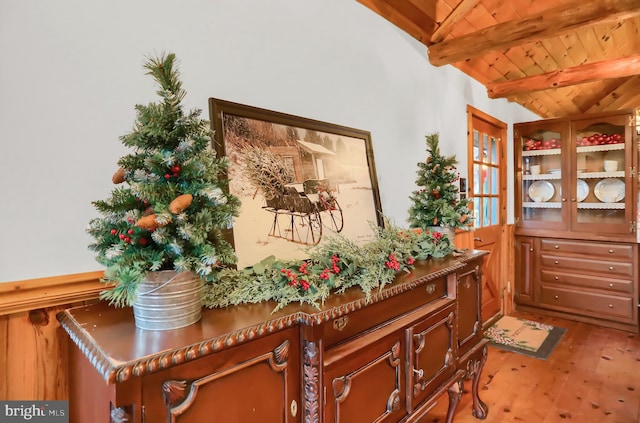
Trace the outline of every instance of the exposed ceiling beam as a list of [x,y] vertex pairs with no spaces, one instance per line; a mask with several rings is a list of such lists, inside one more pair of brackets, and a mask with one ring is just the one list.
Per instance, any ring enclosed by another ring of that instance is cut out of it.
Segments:
[[442,23],[433,33],[431,39],[431,43],[439,43],[447,37],[457,22],[464,18],[468,13],[471,10],[478,4],[479,0],[462,0],[460,4],[448,15]]
[[360,3],[403,30],[427,46],[431,38],[433,29],[435,26],[435,22],[432,18],[410,3],[401,1],[377,0],[356,0]]
[[518,79],[487,83],[487,91],[490,98],[508,97],[516,94],[553,88],[559,88],[593,81],[640,75],[640,53],[631,56],[572,67],[542,74]]
[[433,65],[438,66],[454,63],[483,55],[491,51],[506,49],[529,42],[559,35],[582,28],[591,27],[595,25],[619,21],[640,15],[640,0],[602,0],[591,2],[580,1],[554,8],[517,20],[509,21],[449,40],[440,42],[429,47],[429,60]]

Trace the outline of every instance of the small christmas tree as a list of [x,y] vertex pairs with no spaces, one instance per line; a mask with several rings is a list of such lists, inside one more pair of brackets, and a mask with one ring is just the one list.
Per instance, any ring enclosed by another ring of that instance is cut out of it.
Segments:
[[228,192],[220,179],[228,167],[227,158],[218,158],[211,147],[211,132],[207,121],[199,118],[201,111],[196,109],[184,114],[181,103],[186,94],[179,79],[179,72],[174,68],[175,54],[169,54],[149,59],[144,66],[160,87],[157,93],[162,98],[160,102],[136,106],[137,119],[132,132],[120,137],[123,144],[132,149],[134,153],[120,157],[118,170],[113,176],[113,182],[120,185],[112,191],[110,198],[92,203],[104,217],[91,219],[87,232],[96,239],[88,248],[97,252],[97,261],[106,267],[104,281],[114,283],[114,289],[103,292],[103,296],[117,306],[130,305],[135,301],[137,285],[144,280],[147,272],[160,270],[191,271],[203,280],[211,282],[215,280],[217,268],[236,261],[235,254],[230,244],[223,239],[222,230],[230,227],[234,216],[238,215],[239,200]]
[[438,133],[426,135],[428,157],[425,162],[418,162],[418,176],[416,183],[421,189],[413,191],[410,197],[413,203],[409,210],[409,222],[411,227],[425,229],[431,226],[437,226],[469,229],[471,221],[468,199],[458,199],[459,188],[454,183],[460,179],[455,166],[457,162],[455,156],[444,157],[440,154]]

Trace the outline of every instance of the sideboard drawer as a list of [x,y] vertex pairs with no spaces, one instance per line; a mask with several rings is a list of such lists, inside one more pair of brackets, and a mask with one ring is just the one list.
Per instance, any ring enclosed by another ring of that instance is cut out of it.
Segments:
[[547,305],[562,308],[569,308],[597,316],[607,315],[611,317],[620,317],[629,319],[633,319],[633,311],[634,301],[628,297],[622,297],[591,292],[580,291],[553,286],[541,285],[541,303]]
[[605,278],[601,276],[586,275],[578,273],[568,272],[564,269],[552,269],[548,270],[544,269],[541,272],[541,281],[544,283],[550,283],[600,289],[613,292],[632,294],[634,286],[632,280]]
[[324,331],[325,347],[329,348],[354,336],[387,322],[393,318],[407,313],[428,304],[444,304],[454,301],[448,291],[447,277],[439,277],[427,283],[389,299],[382,303],[378,303],[362,309],[351,312],[343,316],[336,316],[328,325],[324,325]]
[[633,264],[629,262],[608,261],[604,260],[585,259],[573,257],[567,257],[559,255],[554,255],[542,254],[540,258],[540,263],[543,270],[550,269],[574,269],[583,272],[595,272],[612,275],[618,275],[628,277],[633,277]]
[[583,255],[594,255],[606,257],[611,257],[612,259],[629,260],[633,258],[633,246],[628,244],[602,243],[585,241],[571,240],[545,239],[541,239],[541,251],[546,252],[567,253]]

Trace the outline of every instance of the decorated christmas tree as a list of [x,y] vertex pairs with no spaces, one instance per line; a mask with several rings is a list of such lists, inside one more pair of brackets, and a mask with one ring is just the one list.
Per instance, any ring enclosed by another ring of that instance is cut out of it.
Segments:
[[409,210],[409,222],[411,227],[424,229],[433,226],[470,229],[471,217],[471,212],[468,207],[469,199],[459,199],[459,190],[456,182],[460,179],[455,166],[457,162],[455,156],[441,156],[439,145],[439,134],[435,133],[426,136],[427,150],[428,156],[425,162],[417,163],[418,167],[416,184],[421,188],[412,192],[410,198],[413,203]]
[[135,299],[137,285],[143,281],[148,272],[163,270],[190,271],[205,281],[215,282],[217,268],[236,262],[235,254],[231,245],[224,240],[223,230],[230,227],[234,216],[238,215],[239,200],[228,192],[220,179],[229,165],[225,157],[219,158],[211,147],[211,132],[207,121],[199,118],[201,110],[195,109],[185,113],[181,104],[186,94],[180,81],[174,53],[148,59],[144,66],[159,86],[160,102],[136,106],[137,120],[132,131],[120,137],[121,142],[134,151],[120,158],[118,171],[113,175],[113,183],[118,185],[111,193],[110,198],[92,203],[103,216],[91,220],[87,232],[96,239],[89,248],[97,253],[97,261],[106,267],[104,282],[114,283],[114,288],[103,292],[103,297],[118,306],[131,305]]

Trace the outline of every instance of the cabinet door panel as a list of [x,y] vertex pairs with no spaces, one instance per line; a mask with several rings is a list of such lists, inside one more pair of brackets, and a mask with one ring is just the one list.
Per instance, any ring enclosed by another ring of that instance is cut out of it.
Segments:
[[[205,421],[210,418],[215,421],[234,422],[297,422],[299,416],[297,412],[299,397],[299,349],[297,331],[285,331],[253,342],[251,348],[234,348],[145,377],[143,381],[143,401],[146,421],[159,422],[193,423]],[[290,411],[296,409],[295,415]]]
[[456,350],[456,340],[454,324],[455,311],[452,305],[431,317],[407,329],[407,336],[410,357],[409,366],[411,373],[407,378],[408,382],[407,390],[408,394],[408,404],[409,410],[413,410],[419,404],[433,394],[436,388],[449,379],[455,371],[454,359]]
[[535,269],[534,264],[535,238],[516,237],[515,244],[515,290],[514,299],[517,304],[531,304],[535,301],[534,288],[534,275]]
[[458,355],[462,357],[472,346],[477,345],[478,339],[482,337],[481,304],[481,260],[470,263],[470,264],[460,271],[457,282],[458,294]]
[[[347,423],[356,422],[396,422],[406,413],[403,386],[403,373],[402,364],[405,351],[402,331],[397,331],[375,342],[369,342],[365,339],[353,341],[353,349],[334,363],[331,358],[331,349],[325,354],[326,362],[331,363],[325,366],[324,379],[326,394],[325,422]],[[341,356],[349,346],[341,346]]]

